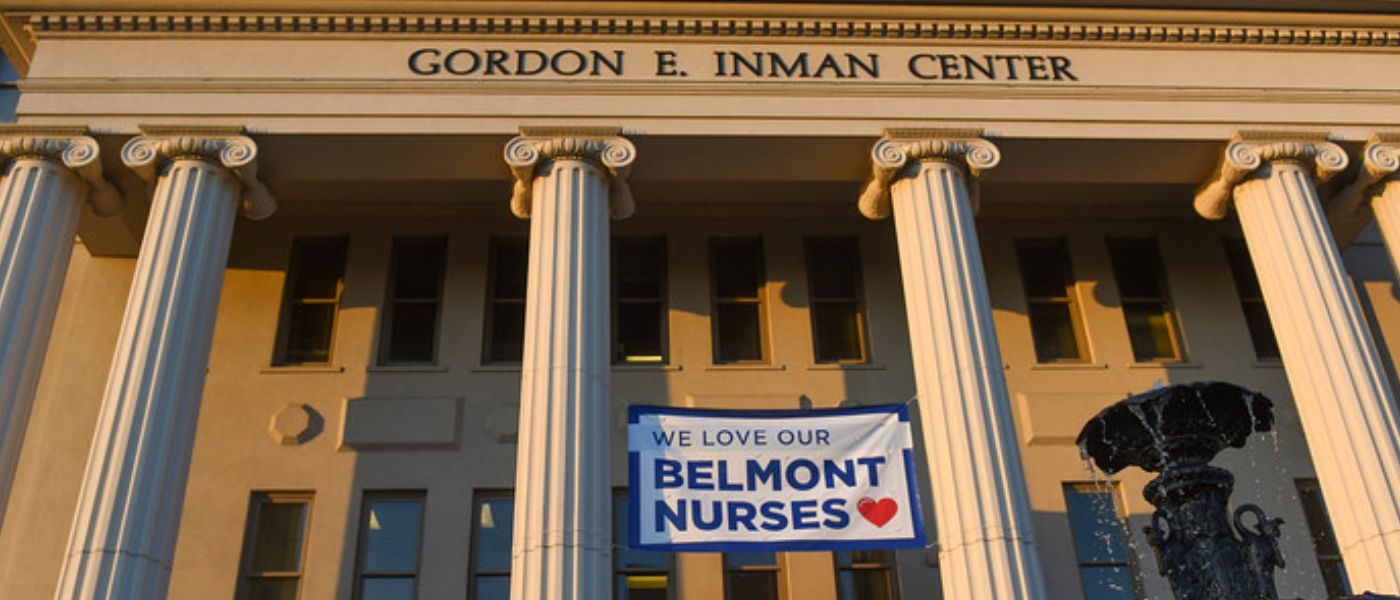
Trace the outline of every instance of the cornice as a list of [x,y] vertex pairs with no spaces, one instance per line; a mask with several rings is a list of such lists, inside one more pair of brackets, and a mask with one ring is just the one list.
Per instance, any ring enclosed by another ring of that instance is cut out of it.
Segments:
[[1285,19],[1270,23],[1246,19],[1201,22],[1195,19],[1134,20],[1135,13],[1119,15],[1122,20],[1046,18],[1034,19],[1004,17],[940,16],[887,18],[847,15],[827,17],[672,15],[571,14],[565,13],[524,15],[507,13],[365,14],[285,13],[48,11],[6,13],[12,22],[21,23],[32,44],[41,38],[76,35],[92,36],[215,35],[340,37],[417,36],[641,38],[733,38],[738,39],[939,41],[1018,44],[1053,42],[1128,45],[1184,44],[1217,47],[1307,47],[1340,48],[1400,47],[1400,24],[1382,28],[1348,18],[1343,25]]

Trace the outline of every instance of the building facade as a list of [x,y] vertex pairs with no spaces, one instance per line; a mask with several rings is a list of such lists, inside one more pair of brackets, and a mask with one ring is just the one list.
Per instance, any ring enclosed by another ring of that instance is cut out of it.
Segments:
[[[1391,253],[1400,240],[1400,8],[1381,2],[969,2],[965,4],[621,2],[15,0],[0,8],[0,42],[19,75],[16,117],[0,136],[0,598],[615,598],[654,599],[1169,598],[1170,591],[1141,529],[1152,519],[1140,470],[1105,478],[1087,469],[1073,440],[1087,419],[1116,399],[1163,384],[1225,379],[1275,399],[1278,430],[1218,459],[1237,474],[1234,503],[1254,502],[1285,521],[1280,596],[1318,598],[1365,591],[1400,593],[1400,439],[1394,394],[1400,311]],[[704,408],[816,409],[889,403],[912,405],[929,548],[901,551],[649,554],[625,547],[626,407],[638,403]]]

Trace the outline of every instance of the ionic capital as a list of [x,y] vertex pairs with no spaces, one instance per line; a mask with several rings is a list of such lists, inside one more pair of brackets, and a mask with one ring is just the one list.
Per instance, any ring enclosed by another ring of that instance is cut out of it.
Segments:
[[1388,185],[1400,185],[1400,133],[1380,133],[1372,136],[1362,151],[1362,165],[1356,180],[1334,196],[1328,206],[1328,219],[1339,245],[1348,244],[1370,222],[1372,203],[1383,195]]
[[1264,133],[1242,132],[1235,137],[1225,149],[1222,160],[1213,178],[1198,190],[1194,202],[1197,213],[1210,220],[1223,219],[1227,214],[1235,187],[1253,175],[1266,164],[1290,163],[1301,165],[1311,170],[1316,182],[1324,181],[1347,167],[1349,160],[1345,151],[1338,145],[1326,140],[1325,134],[1291,133]]
[[943,162],[955,165],[964,173],[971,203],[976,211],[978,189],[977,182],[981,173],[996,166],[1000,160],[1000,153],[995,145],[980,136],[980,131],[952,131],[890,130],[872,148],[872,174],[865,186],[858,202],[858,208],[865,217],[874,220],[886,219],[891,213],[890,186],[909,166],[922,162]]
[[0,163],[8,164],[12,160],[20,158],[32,158],[60,164],[82,179],[88,186],[87,200],[98,216],[111,216],[120,212],[125,203],[121,194],[104,176],[100,159],[100,149],[96,140],[84,134],[82,130],[68,130],[16,127],[0,128]]
[[504,157],[511,169],[515,180],[510,206],[512,213],[520,219],[529,219],[532,208],[532,183],[537,169],[553,160],[581,160],[594,165],[610,178],[609,214],[612,219],[625,219],[633,213],[635,208],[627,178],[636,156],[635,146],[628,140],[620,136],[617,129],[574,128],[570,129],[522,129],[520,136],[514,138],[505,146]]
[[257,147],[253,140],[230,129],[184,129],[174,130],[143,128],[143,134],[128,141],[121,150],[122,162],[145,180],[153,182],[171,163],[181,160],[199,160],[227,170],[241,183],[242,195],[240,202],[243,215],[254,220],[261,220],[271,215],[277,207],[276,201],[268,189],[257,177]]

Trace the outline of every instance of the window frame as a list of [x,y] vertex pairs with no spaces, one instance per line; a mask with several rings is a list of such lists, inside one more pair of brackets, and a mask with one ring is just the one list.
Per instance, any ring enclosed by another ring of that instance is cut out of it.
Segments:
[[[408,236],[394,236],[391,241],[390,260],[379,333],[377,366],[437,366],[440,361],[441,326],[443,318],[448,252],[448,235],[412,235]],[[434,322],[431,357],[426,361],[392,359],[390,350],[393,338],[394,316],[396,309],[401,304],[427,305],[432,304],[436,306]],[[401,246],[410,244],[435,245],[441,254],[442,262],[437,275],[437,294],[433,299],[419,298],[400,299],[395,296],[398,282],[400,253]]]
[[[624,567],[619,564],[619,552],[613,552],[610,586],[611,593],[616,597],[618,577],[626,575],[652,575],[657,574],[657,569],[634,567]],[[656,554],[664,554],[666,558],[666,566],[664,572],[667,582],[667,597],[673,596],[676,591],[675,587],[676,553],[654,552]],[[611,507],[612,513],[616,515],[619,503],[629,501],[628,488],[615,488],[612,492]],[[621,527],[627,524],[625,521],[620,523],[618,519],[613,519],[612,533],[615,543],[621,545],[627,544],[627,537],[622,535]]]
[[[1225,262],[1240,303],[1241,314],[1244,320],[1256,360],[1263,363],[1278,364],[1282,359],[1275,329],[1264,298],[1247,242],[1243,238],[1227,237],[1222,240],[1225,254]],[[1260,339],[1255,327],[1251,324],[1249,307],[1255,307],[1262,312],[1266,326],[1267,340]],[[1273,348],[1274,354],[1268,355],[1261,353],[1260,343],[1266,341]],[[1246,294],[1244,288],[1245,283],[1253,283],[1252,287],[1260,290],[1259,295]]]
[[754,572],[771,573],[774,580],[778,600],[789,600],[789,594],[783,580],[784,569],[783,565],[784,555],[779,552],[771,552],[774,556],[773,565],[749,565],[731,566],[729,562],[730,552],[725,552],[720,555],[723,574],[723,600],[744,600],[734,595],[736,592],[731,580],[731,574],[737,572]]
[[[245,530],[240,558],[239,576],[235,597],[241,600],[247,598],[250,593],[250,584],[255,579],[284,578],[294,578],[297,583],[296,597],[300,599],[305,577],[310,527],[314,505],[314,491],[254,491],[250,494],[248,511],[245,521]],[[298,569],[293,572],[258,572],[251,569],[259,523],[262,516],[262,507],[269,504],[300,504],[304,505],[298,544]]]
[[[1031,345],[1036,364],[1083,364],[1091,362],[1092,353],[1082,309],[1082,302],[1079,297],[1078,281],[1075,276],[1068,238],[1062,237],[1018,237],[1013,240],[1013,247],[1020,276],[1019,280],[1026,303],[1026,316],[1032,339]],[[1065,306],[1069,315],[1076,346],[1076,356],[1059,358],[1043,359],[1036,343],[1034,318],[1032,308],[1037,305]],[[1027,276],[1027,269],[1022,258],[1023,252],[1029,249],[1057,247],[1063,259],[1060,265],[1065,292],[1065,296],[1032,296]]]
[[[1108,237],[1106,243],[1110,264],[1119,298],[1119,307],[1126,327],[1128,323],[1128,305],[1160,304],[1168,338],[1173,352],[1172,356],[1142,358],[1138,356],[1132,340],[1132,330],[1128,329],[1130,348],[1135,363],[1175,363],[1187,360],[1186,346],[1178,312],[1173,300],[1164,263],[1157,240],[1150,237]],[[1118,263],[1120,252],[1146,249],[1151,255],[1159,296],[1129,296],[1124,294],[1119,275]]]
[[[710,323],[712,347],[712,365],[763,365],[772,363],[772,353],[770,344],[768,308],[769,282],[767,277],[766,256],[763,235],[746,236],[711,236],[707,242],[707,255],[709,263]],[[721,350],[719,307],[726,304],[753,305],[757,307],[757,323],[760,357],[756,359],[725,359],[720,356]],[[752,244],[757,250],[755,265],[757,272],[756,296],[751,297],[720,297],[719,290],[717,251],[723,246],[740,246]]]
[[[1329,598],[1350,595],[1352,586],[1342,557],[1326,503],[1326,499],[1317,480],[1310,478],[1297,478],[1294,482],[1304,517],[1304,523],[1308,530],[1309,537],[1319,571]],[[1326,577],[1328,563],[1336,568],[1341,577],[1341,590],[1333,590],[1333,582]],[[1312,515],[1304,495],[1313,495],[1316,499],[1320,515]],[[1329,541],[1337,550],[1336,554],[1325,550],[1323,541]],[[1323,522],[1314,522],[1314,516],[1320,517]]]
[[[418,598],[419,585],[423,554],[423,541],[427,518],[427,490],[366,490],[361,495],[361,502],[357,527],[357,537],[352,585],[352,599],[357,600],[363,599],[363,585],[365,580],[377,578],[396,578],[413,577],[413,599]],[[417,500],[420,505],[414,567],[412,573],[397,571],[367,573],[365,562],[368,553],[369,511],[373,500]]]
[[891,594],[888,600],[900,600],[901,594],[897,565],[898,559],[896,551],[892,550],[876,550],[884,555],[885,561],[879,563],[850,561],[848,566],[842,564],[841,554],[851,555],[853,551],[832,551],[833,569],[836,580],[836,596],[838,600],[853,600],[842,595],[841,576],[843,572],[883,572],[889,587]]
[[[1099,481],[1093,482],[1071,481],[1062,483],[1062,491],[1066,504],[1065,519],[1071,538],[1071,546],[1074,547],[1077,579],[1083,586],[1084,568],[1089,567],[1121,567],[1127,571],[1132,587],[1129,595],[1135,600],[1142,600],[1145,596],[1142,574],[1135,560],[1135,556],[1131,549],[1132,543],[1131,530],[1127,522],[1127,516],[1121,495],[1121,487],[1117,481]],[[1122,561],[1086,561],[1076,539],[1075,520],[1069,509],[1069,496],[1073,494],[1100,494],[1108,496],[1112,503],[1113,514],[1118,521],[1117,529],[1120,533],[1123,556]],[[1089,590],[1082,590],[1087,598]]]
[[[519,365],[523,363],[524,323],[522,318],[521,343],[522,355],[521,359],[499,359],[494,357],[495,317],[500,305],[520,306],[522,311],[527,310],[529,255],[529,241],[527,237],[519,236],[491,236],[488,243],[485,295],[485,317],[482,328],[482,344],[481,365]],[[499,254],[502,246],[519,246],[525,250],[526,281],[522,298],[499,298],[497,287],[497,275],[500,268]]]
[[[859,237],[853,236],[808,236],[803,239],[803,254],[807,279],[808,312],[813,344],[813,359],[815,364],[866,364],[870,362],[869,328],[866,307],[862,258],[860,251]],[[821,303],[854,303],[857,333],[858,356],[854,358],[822,359],[816,307]],[[817,295],[814,284],[816,270],[812,260],[812,248],[818,244],[848,244],[851,255],[854,297],[822,297]]]
[[[610,297],[611,359],[613,365],[670,365],[669,336],[669,254],[668,242],[666,236],[620,236],[612,238],[610,245]],[[620,345],[620,311],[623,304],[642,305],[655,303],[658,307],[660,361],[629,361]],[[658,295],[654,298],[623,298],[620,289],[622,281],[618,276],[617,259],[621,247],[649,248],[659,251]]]
[[[514,491],[510,489],[478,489],[473,491],[469,548],[467,594],[468,600],[476,600],[477,578],[483,575],[491,577],[505,577],[507,581],[511,581],[512,571],[508,566],[504,572],[490,571],[482,572],[478,567],[477,554],[480,548],[480,537],[479,533],[481,509],[488,500],[509,500],[512,504],[512,511],[510,523],[512,542],[514,538]],[[511,554],[511,548],[506,548],[507,555]]]
[[[349,235],[315,235],[293,237],[284,279],[273,358],[273,366],[304,366],[329,365],[334,363],[338,331],[340,304],[345,291],[349,259]],[[293,361],[288,358],[289,343],[292,321],[293,307],[301,304],[328,304],[333,306],[332,317],[325,361]],[[341,250],[341,265],[334,298],[315,298],[310,301],[295,298],[296,279],[302,270],[304,257],[300,249],[312,245],[339,246]]]

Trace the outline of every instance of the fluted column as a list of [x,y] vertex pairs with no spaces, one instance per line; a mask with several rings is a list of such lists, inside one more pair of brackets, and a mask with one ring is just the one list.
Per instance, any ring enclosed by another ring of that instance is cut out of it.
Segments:
[[[1357,180],[1345,189],[1330,203],[1328,215],[1339,242],[1344,244],[1369,221],[1367,211],[1373,213],[1386,245],[1394,269],[1400,270],[1400,133],[1376,134],[1369,140],[1362,153],[1362,164]],[[1344,223],[1345,230],[1338,233],[1338,222]]]
[[266,217],[276,205],[255,174],[255,144],[246,137],[218,131],[192,135],[150,133],[130,140],[122,149],[123,162],[155,185],[152,204],[95,431],[56,598],[160,600],[166,595],[216,314],[235,215],[240,205],[249,216]]
[[624,218],[633,212],[625,177],[636,151],[631,143],[610,131],[577,130],[527,131],[507,144],[504,157],[517,178],[510,209],[518,217],[531,219],[517,462],[511,589],[512,600],[590,600],[609,597],[611,584],[610,366],[609,253],[609,217]]
[[80,131],[0,129],[0,161],[4,162],[0,188],[0,522],[1,526],[39,375],[74,241],[78,219],[84,200],[89,199],[97,213],[106,216],[119,212],[123,201],[113,186],[103,178],[97,142]]
[[894,217],[923,436],[934,504],[944,597],[960,599],[1044,599],[1046,594],[1033,533],[1030,508],[974,223],[976,179],[980,171],[994,167],[1001,158],[996,147],[973,132],[892,131],[873,148],[874,173],[860,199],[859,208],[868,219]]
[[1325,220],[1314,183],[1346,168],[1348,160],[1344,150],[1322,138],[1241,134],[1227,147],[1217,176],[1195,196],[1196,211],[1210,219],[1224,218],[1233,199],[1273,326],[1307,442],[1353,589],[1400,594],[1400,434],[1394,401],[1380,361]]

